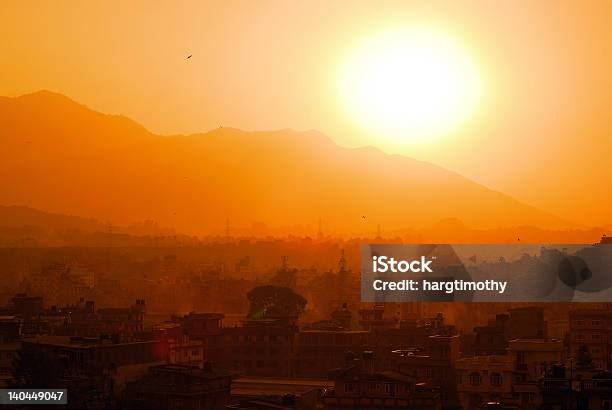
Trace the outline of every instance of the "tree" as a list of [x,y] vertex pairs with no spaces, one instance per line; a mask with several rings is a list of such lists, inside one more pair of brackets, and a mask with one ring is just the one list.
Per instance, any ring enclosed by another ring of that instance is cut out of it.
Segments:
[[253,319],[276,318],[281,318],[285,319],[290,318],[296,319],[304,310],[307,303],[306,299],[289,288],[270,285],[254,287],[247,295],[250,305],[249,318]]

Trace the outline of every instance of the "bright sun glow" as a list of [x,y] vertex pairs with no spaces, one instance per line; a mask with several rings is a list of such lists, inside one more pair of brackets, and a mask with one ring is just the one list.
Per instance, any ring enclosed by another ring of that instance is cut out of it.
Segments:
[[472,63],[465,53],[448,39],[422,28],[403,28],[386,32],[363,45],[346,62],[341,73],[340,84],[342,98],[352,116],[370,132],[391,138],[398,143],[446,134],[457,127],[473,111],[481,92],[480,82]]

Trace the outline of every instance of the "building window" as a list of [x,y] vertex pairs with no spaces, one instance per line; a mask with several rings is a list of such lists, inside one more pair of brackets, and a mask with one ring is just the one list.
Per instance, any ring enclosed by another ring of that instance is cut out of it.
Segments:
[[346,383],[345,382],[344,387],[345,392],[352,392],[354,388],[353,384],[351,383]]
[[482,382],[480,373],[476,372],[471,372],[469,378],[470,384],[474,386],[480,385],[481,383]]
[[522,395],[521,399],[523,403],[526,403],[531,404],[535,402],[535,394],[533,393],[522,393]]
[[501,374],[497,373],[492,373],[490,377],[490,381],[491,385],[496,386],[498,386],[502,385],[503,381]]

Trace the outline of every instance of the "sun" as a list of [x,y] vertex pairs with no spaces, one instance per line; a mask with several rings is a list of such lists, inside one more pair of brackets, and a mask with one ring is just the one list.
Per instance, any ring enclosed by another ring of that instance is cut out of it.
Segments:
[[392,139],[397,143],[426,139],[451,132],[473,112],[481,95],[481,83],[473,63],[467,54],[449,38],[422,27],[404,27],[382,33],[364,44],[351,54],[342,67],[339,84],[342,102],[352,117],[369,132]]

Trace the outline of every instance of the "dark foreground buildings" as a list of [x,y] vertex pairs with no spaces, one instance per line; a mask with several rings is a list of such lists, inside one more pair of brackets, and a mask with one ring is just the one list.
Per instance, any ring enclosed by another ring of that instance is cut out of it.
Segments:
[[365,305],[355,311],[340,303],[327,320],[305,324],[290,318],[266,318],[246,320],[239,325],[223,326],[224,315],[219,313],[189,313],[149,326],[145,325],[146,303],[140,299],[125,307],[98,310],[93,302],[81,299],[65,307],[46,307],[41,298],[18,294],[0,314],[0,382],[4,386],[69,388],[69,409],[316,409],[455,409],[474,410],[487,408],[539,410],[610,409],[612,404],[612,375],[611,370],[612,316],[610,307],[605,305],[570,310],[563,338],[549,338],[543,307],[520,307],[497,313],[494,319],[462,335],[440,315],[425,317],[417,315],[396,316],[393,305]]

